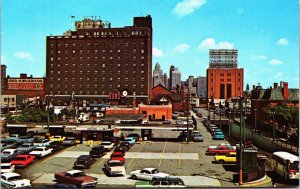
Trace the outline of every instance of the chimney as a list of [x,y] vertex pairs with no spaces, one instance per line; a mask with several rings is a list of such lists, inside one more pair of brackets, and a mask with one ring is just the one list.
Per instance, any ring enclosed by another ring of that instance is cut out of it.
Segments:
[[252,90],[255,90],[256,86],[254,84],[252,87]]
[[288,82],[283,82],[283,97],[284,99],[288,99]]
[[132,103],[134,104],[132,104],[134,109],[136,106],[136,95],[135,97],[136,93],[134,91],[133,94],[133,99]]
[[274,89],[277,89],[278,87],[278,83],[274,83]]
[[283,81],[280,81],[280,87],[283,88]]

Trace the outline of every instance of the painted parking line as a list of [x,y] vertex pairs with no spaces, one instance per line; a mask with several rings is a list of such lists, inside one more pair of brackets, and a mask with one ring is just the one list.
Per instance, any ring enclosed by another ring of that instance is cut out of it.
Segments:
[[[40,163],[43,164],[51,159],[53,159],[55,157],[60,157],[56,155],[52,155],[52,156],[47,158]],[[65,152],[70,151],[70,149],[74,148],[76,146],[72,146],[72,147],[65,149],[61,152],[59,152],[60,154]],[[59,155],[59,154],[58,153],[58,155]]]
[[105,159],[102,159],[97,165],[99,166]]
[[162,160],[164,156],[164,154],[167,144],[167,138],[166,140],[163,151],[162,152],[159,164],[158,166],[160,167]]
[[178,160],[178,165],[180,168],[181,164],[181,144],[179,142],[179,147]]
[[[139,149],[137,153],[139,153],[142,149],[146,143],[147,142],[144,142]],[[131,160],[127,166],[128,168],[134,160],[135,159],[135,155]],[[126,158],[129,158],[127,157],[126,156],[125,154],[125,157]]]

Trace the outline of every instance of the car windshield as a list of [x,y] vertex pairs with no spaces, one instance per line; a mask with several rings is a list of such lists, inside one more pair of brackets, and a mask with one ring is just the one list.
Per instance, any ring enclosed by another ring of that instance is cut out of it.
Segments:
[[295,162],[290,164],[289,165],[289,170],[299,170],[299,162]]
[[152,174],[156,174],[160,172],[156,169],[155,169],[151,171]]
[[110,162],[109,161],[108,166],[113,167],[118,166],[122,166],[122,163],[120,162]]
[[45,150],[41,148],[37,148],[33,151],[43,151]]
[[24,157],[17,157],[13,160],[24,161],[27,159]]
[[22,145],[21,146],[21,147],[26,148],[28,148],[32,146],[29,144],[24,144]]
[[112,143],[108,142],[102,142],[101,145],[110,145]]
[[7,179],[9,181],[14,181],[23,179],[22,176],[13,176]]
[[10,169],[11,167],[12,166],[6,165],[1,165],[1,169]]
[[61,136],[55,136],[52,138],[61,138]]
[[8,151],[3,151],[2,154],[12,154]]
[[83,172],[77,172],[79,173],[75,173],[74,172],[73,177],[80,177],[85,176],[87,175]]
[[18,138],[23,139],[27,139],[31,137],[27,136],[21,136]]
[[132,139],[131,138],[127,138],[127,139],[124,140],[126,141],[131,141]]
[[215,132],[215,135],[224,135],[223,132]]

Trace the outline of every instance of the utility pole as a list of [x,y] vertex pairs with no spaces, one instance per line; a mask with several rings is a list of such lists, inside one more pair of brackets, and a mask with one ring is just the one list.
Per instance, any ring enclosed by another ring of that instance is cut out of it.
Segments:
[[256,113],[257,109],[254,109],[255,123],[255,132],[256,134],[257,126],[257,122]]
[[188,86],[187,101],[187,145],[189,142],[189,137],[190,139],[189,132],[189,112],[190,110],[189,109],[190,101],[189,97],[190,98],[189,83],[189,79],[188,81]]
[[243,148],[243,137],[242,135],[243,131],[242,126],[243,128],[243,105],[242,100],[243,102],[243,97],[241,97],[240,102],[240,159],[239,157],[240,163],[239,178],[239,185],[242,185],[243,183],[243,173],[242,164]]

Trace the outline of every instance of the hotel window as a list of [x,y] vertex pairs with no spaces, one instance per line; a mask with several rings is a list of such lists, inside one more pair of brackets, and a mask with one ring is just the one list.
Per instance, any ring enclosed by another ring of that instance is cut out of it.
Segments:
[[49,45],[52,47],[55,45],[52,43]]
[[122,51],[119,49],[116,51],[119,53]]
[[60,78],[58,76],[57,80],[60,81]]
[[67,93],[69,92],[65,91],[65,95],[69,94]]
[[141,59],[144,59],[144,56],[142,56]]
[[50,61],[53,61],[53,57],[52,58],[51,56]]
[[58,74],[60,74],[60,71],[58,71]]
[[98,53],[98,50],[95,50],[95,53]]
[[50,67],[53,68],[53,64],[50,64]]
[[105,64],[102,64],[102,67],[105,68]]
[[65,47],[68,47],[68,43],[67,44],[66,42]]
[[82,54],[83,50],[80,50],[80,54]]
[[73,48],[76,44],[74,43],[72,44]]
[[57,91],[58,94],[60,94],[60,91]]
[[142,70],[141,72],[143,75],[144,71],[144,70]]
[[90,52],[90,50],[87,50],[88,55]]
[[144,49],[141,49],[141,53],[143,54],[144,53]]
[[62,52],[59,50],[58,53],[59,54]]
[[52,70],[50,74],[53,74],[53,72]]
[[76,50],[71,51],[73,52],[74,55],[76,51]]
[[120,64],[118,64],[118,67],[120,67]]
[[136,53],[136,49],[133,49],[133,53]]

